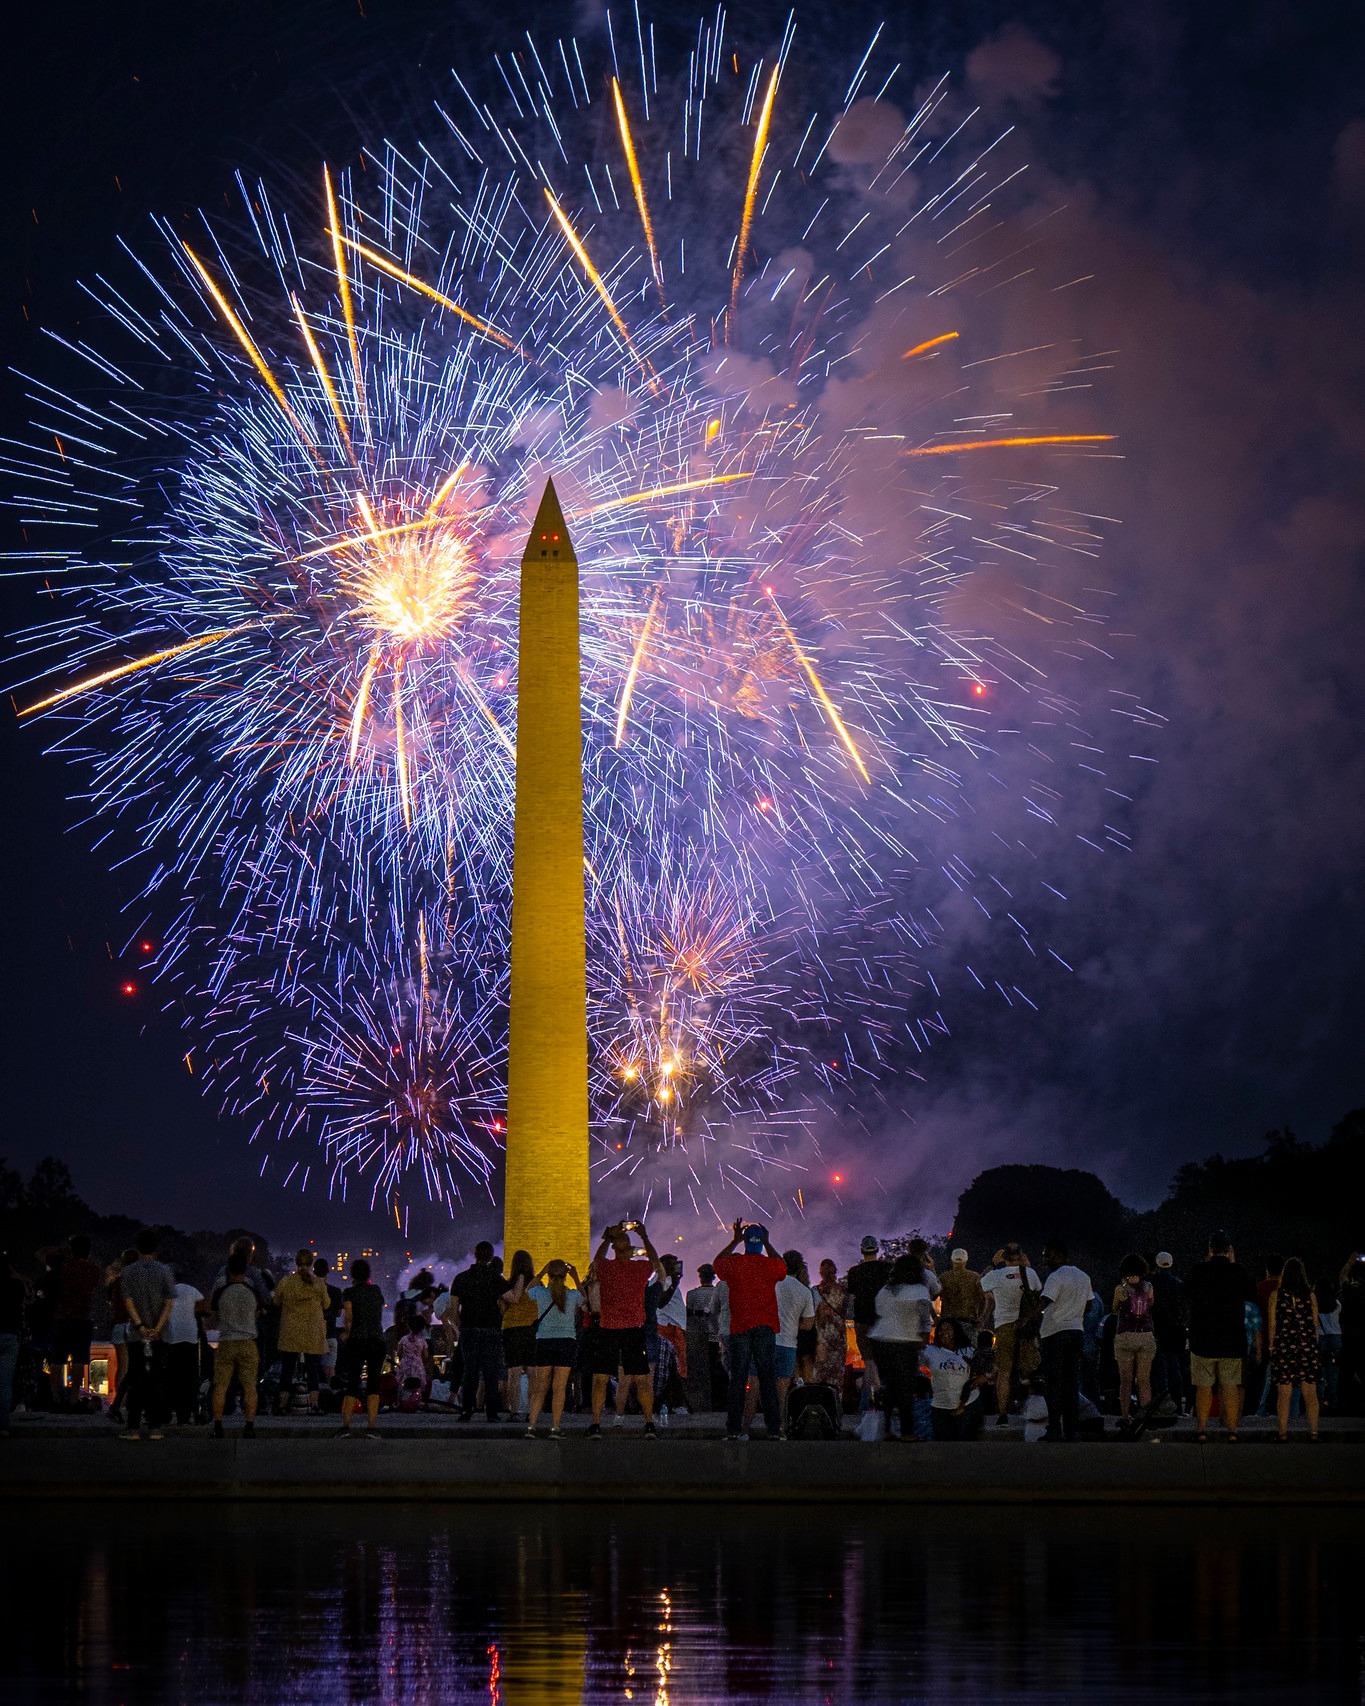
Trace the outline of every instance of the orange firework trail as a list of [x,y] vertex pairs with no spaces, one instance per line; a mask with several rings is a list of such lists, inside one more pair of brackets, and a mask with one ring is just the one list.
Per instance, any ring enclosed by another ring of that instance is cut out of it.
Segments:
[[871,776],[837,708],[822,682],[812,662],[800,644],[771,590],[767,588],[767,594],[797,661],[806,675],[819,702],[822,706],[857,771],[865,783],[871,785]]
[[646,242],[649,251],[654,279],[662,305],[666,306],[663,274],[657,247],[652,219],[626,110],[618,79],[613,77],[612,86],[619,131]]
[[352,453],[349,427],[331,378],[298,299],[290,292],[290,301],[313,366],[320,380],[348,453]]
[[186,253],[222,314],[281,410],[290,422],[300,440],[317,459],[317,452],[290,404],[282,387],[243,323],[194,251],[182,244]]
[[206,634],[172,647],[163,649],[127,663],[109,669],[70,685],[22,710],[19,715],[27,716],[51,707],[77,695],[93,690],[116,680],[153,667],[175,658],[210,646],[256,627],[258,623],[254,621]]
[[623,745],[628,717],[634,688],[654,626],[658,608],[662,594],[661,589],[656,589],[625,680],[615,731],[615,745],[618,749]]
[[1026,435],[962,441],[907,450],[902,453],[908,457],[919,458],[993,449],[1032,446],[1069,446],[1113,442],[1115,434],[1088,434],[1084,435]]
[[350,761],[354,763],[358,748],[369,698],[371,686],[377,665],[376,652],[372,649],[362,674],[352,715],[349,754]]
[[735,259],[730,308],[731,322],[737,313],[739,295],[743,279],[745,262],[751,236],[758,185],[767,141],[780,68],[780,62],[772,72],[759,116],[747,184]]
[[575,520],[586,519],[659,498],[705,489],[723,484],[751,479],[753,475],[748,472],[736,472],[658,486],[605,501],[585,509],[573,512],[570,518]]
[[652,387],[657,387],[657,381],[651,366],[638,350],[624,321],[605,283],[564,211],[547,186],[543,191],[553,215],[567,241],[606,310],[625,346],[650,380]]
[[329,235],[368,261],[380,271],[426,296],[451,312],[481,334],[511,352],[525,357],[525,354],[513,340],[454,301],[379,252],[339,232],[334,226]]
[[957,339],[961,335],[955,331],[950,331],[927,340],[903,352],[901,360],[908,360],[929,352],[948,343]]
[[329,171],[324,166],[324,182],[335,270],[352,365],[357,406],[364,413],[364,385],[349,277],[340,231],[341,226]]

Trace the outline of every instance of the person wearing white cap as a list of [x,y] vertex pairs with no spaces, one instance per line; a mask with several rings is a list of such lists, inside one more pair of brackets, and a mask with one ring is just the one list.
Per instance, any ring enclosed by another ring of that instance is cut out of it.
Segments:
[[985,1310],[985,1297],[979,1274],[968,1267],[969,1252],[961,1248],[952,1250],[950,1270],[941,1277],[940,1318],[954,1321],[956,1342],[970,1349],[975,1345],[976,1334]]
[[1183,1414],[1188,1407],[1186,1389],[1188,1312],[1182,1282],[1173,1274],[1174,1260],[1169,1251],[1157,1252],[1150,1280],[1154,1293],[1153,1316],[1155,1355],[1151,1375],[1153,1396]]

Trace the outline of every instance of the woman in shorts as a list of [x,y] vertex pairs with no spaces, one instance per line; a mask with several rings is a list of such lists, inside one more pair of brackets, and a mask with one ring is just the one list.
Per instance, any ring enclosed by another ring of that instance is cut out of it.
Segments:
[[546,1265],[526,1292],[536,1309],[530,1378],[527,1437],[535,1437],[536,1424],[549,1393],[551,1408],[550,1438],[559,1439],[569,1377],[576,1357],[575,1314],[579,1300],[579,1278],[573,1266],[557,1258]]
[[1153,1316],[1154,1289],[1147,1278],[1148,1266],[1143,1256],[1132,1254],[1125,1258],[1121,1268],[1121,1279],[1112,1299],[1115,1322],[1114,1353],[1119,1373],[1119,1413],[1121,1426],[1128,1421],[1131,1396],[1136,1383],[1139,1407],[1144,1409],[1151,1404],[1151,1371],[1155,1355]]

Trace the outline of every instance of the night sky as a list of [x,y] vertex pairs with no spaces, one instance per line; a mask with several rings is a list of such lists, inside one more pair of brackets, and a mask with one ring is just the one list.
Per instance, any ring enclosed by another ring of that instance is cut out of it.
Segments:
[[[820,1231],[947,1226],[956,1194],[979,1168],[1009,1159],[1094,1167],[1127,1202],[1150,1205],[1186,1158],[1255,1149],[1260,1133],[1285,1124],[1314,1141],[1364,1096],[1362,934],[1365,456],[1365,24],[1331,0],[1247,4],[912,5],[888,28],[919,79],[950,70],[974,100],[1023,131],[1039,182],[1063,193],[1078,272],[1094,273],[1087,328],[1120,354],[1105,413],[1126,457],[1110,488],[1122,523],[1106,553],[1106,582],[1121,592],[1127,684],[1171,720],[1132,818],[1134,852],[1073,863],[1068,931],[1077,975],[1052,982],[1038,1015],[968,1008],[903,1104],[914,1120],[841,1149],[838,1129],[825,1133],[824,1154],[849,1180],[841,1202],[826,1191],[815,1211]],[[0,328],[5,364],[43,375],[56,367],[39,323],[71,336],[84,311],[76,281],[109,267],[117,235],[143,235],[149,215],[220,203],[236,167],[282,186],[353,159],[362,139],[420,130],[456,66],[482,76],[490,52],[531,28],[562,30],[569,6],[364,3],[130,4],[23,9],[9,24]],[[73,824],[69,774],[6,709],[0,721],[8,805],[3,825],[5,1140],[12,1164],[60,1154],[93,1205],[190,1224],[255,1223],[283,1240],[359,1230],[355,1216],[262,1185],[242,1133],[200,1101],[181,1060],[185,1044],[146,994],[121,995],[137,959],[111,960],[125,895]],[[869,33],[882,14],[857,2],[800,11],[797,54]],[[488,1206],[427,1239],[459,1254],[496,1218]],[[34,618],[31,581],[2,589],[6,630]],[[735,26],[754,41],[786,7],[736,10]],[[23,399],[5,375],[5,435],[22,438]],[[653,16],[690,28],[695,12],[658,6]]]

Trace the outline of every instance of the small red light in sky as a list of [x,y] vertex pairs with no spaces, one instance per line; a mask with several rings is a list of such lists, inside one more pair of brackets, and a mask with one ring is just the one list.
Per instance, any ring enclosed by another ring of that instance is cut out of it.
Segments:
[[764,587],[764,593],[769,596],[772,596],[773,592],[773,587],[770,585]]
[[139,943],[141,953],[145,955],[151,955],[155,950],[155,945],[149,940],[145,939]]
[[760,811],[766,813],[771,811],[772,807],[772,801],[765,797],[759,799],[757,803]]
[[978,682],[973,685],[973,692],[974,696],[980,697],[984,696],[986,690],[982,683]]
[[844,1183],[844,1176],[840,1173],[836,1173],[832,1175],[832,1182],[837,1185]]
[[396,1043],[391,1046],[391,1055],[396,1058],[402,1055],[402,1046]]
[[121,986],[121,992],[126,996],[130,997],[136,995],[138,991],[138,987],[134,981],[125,981]]

